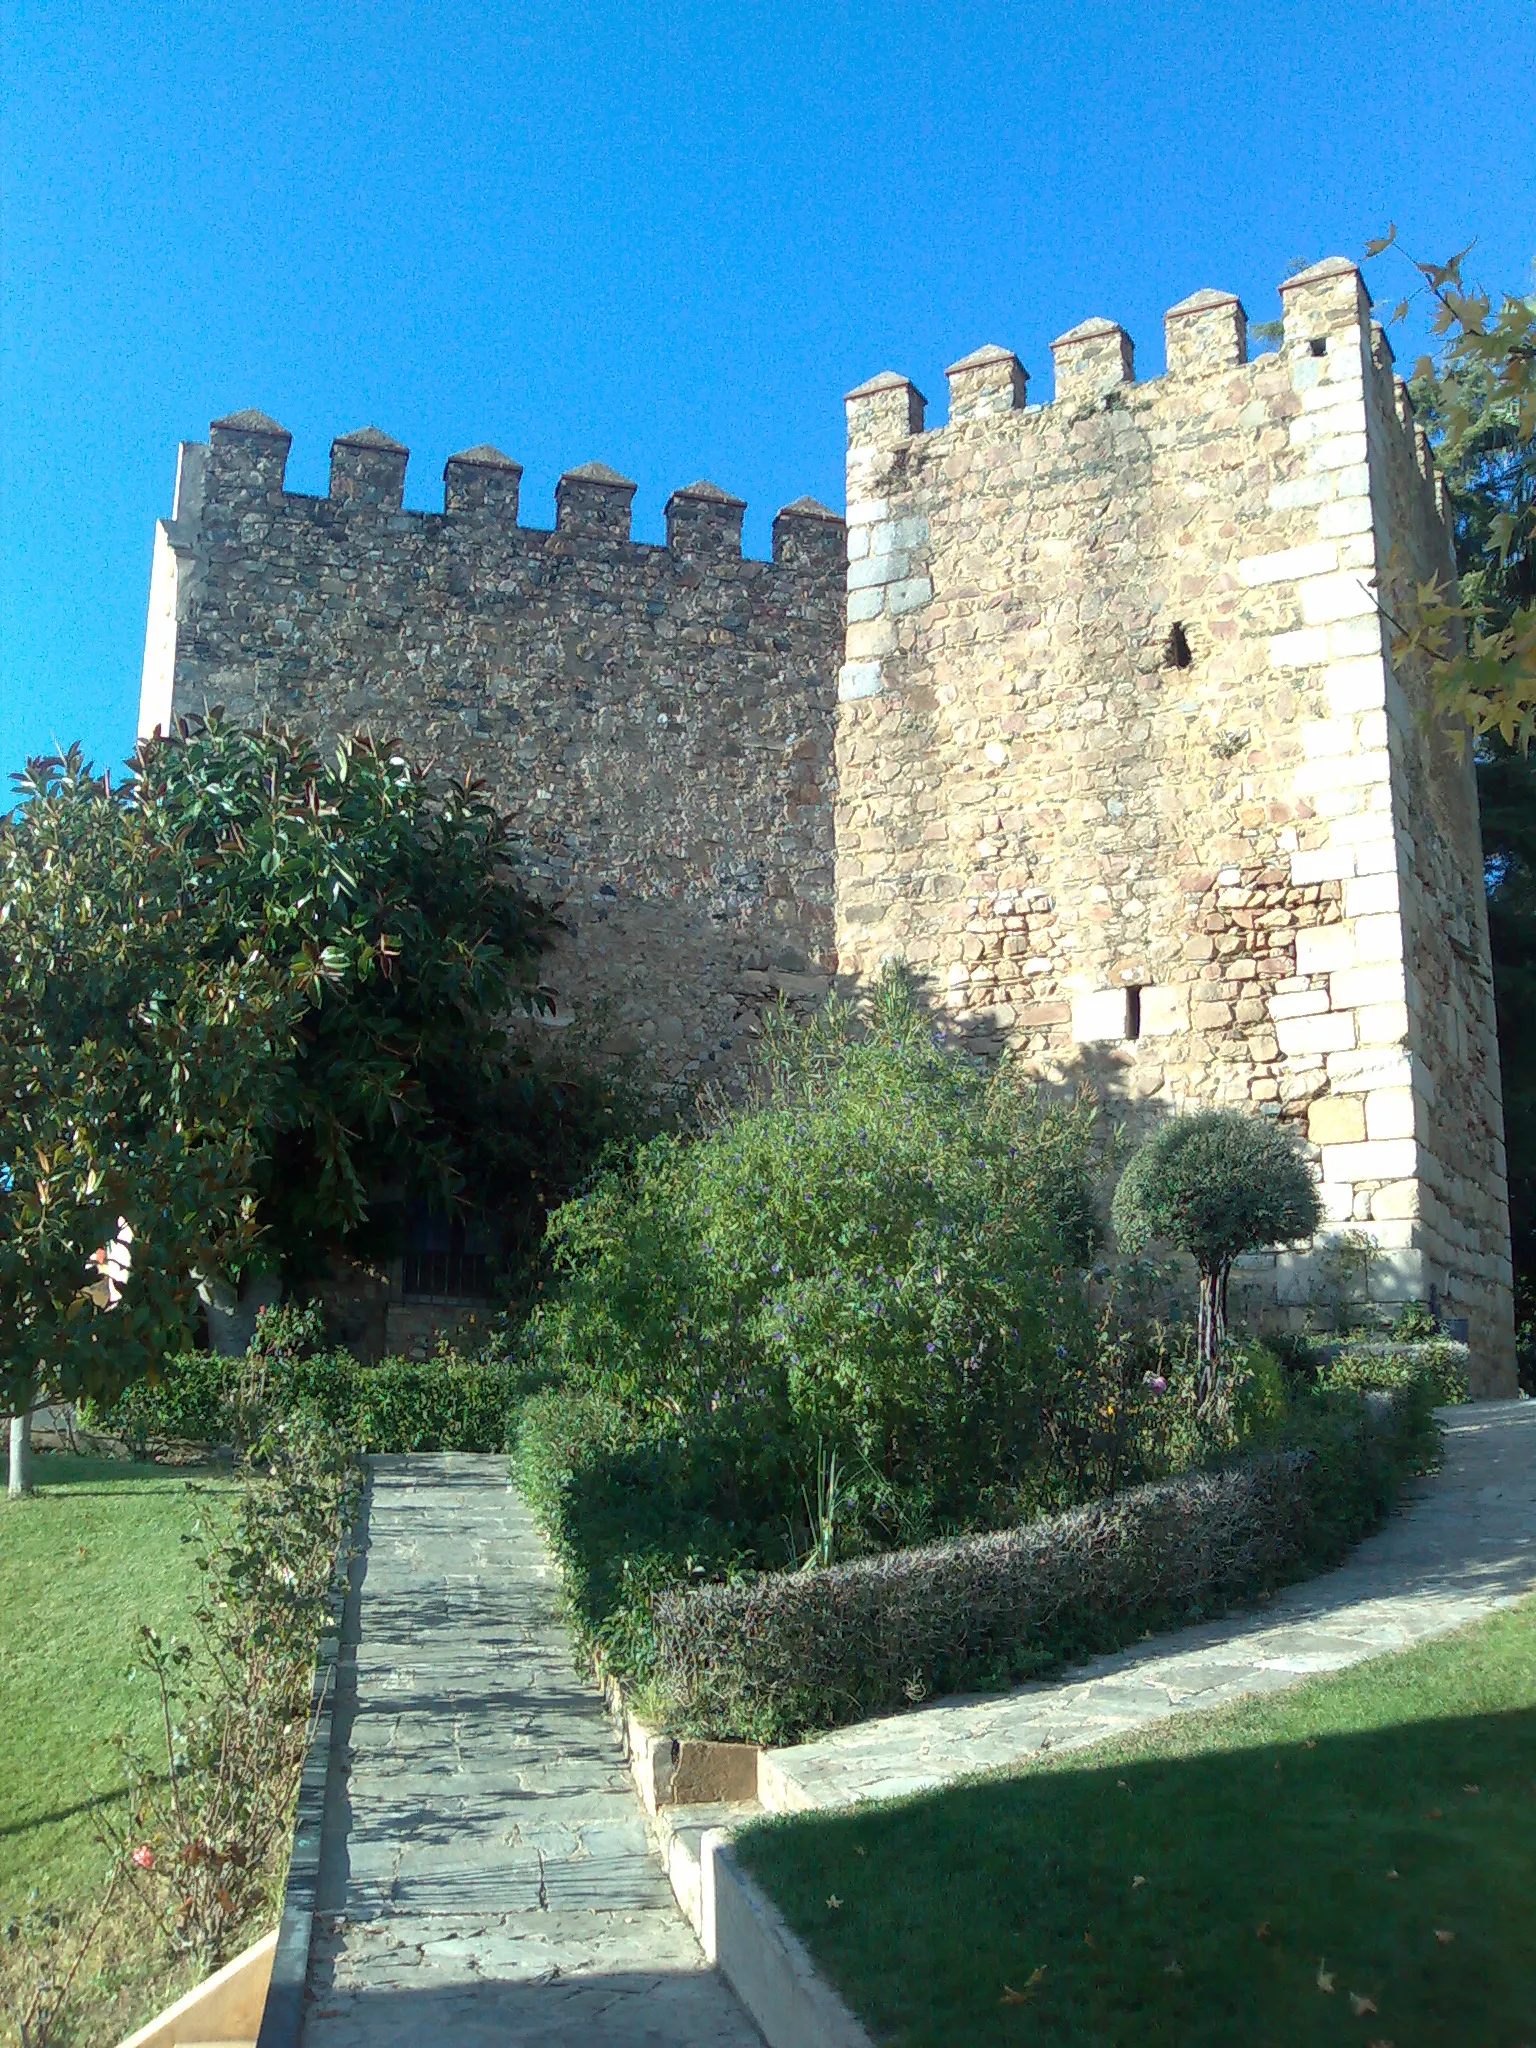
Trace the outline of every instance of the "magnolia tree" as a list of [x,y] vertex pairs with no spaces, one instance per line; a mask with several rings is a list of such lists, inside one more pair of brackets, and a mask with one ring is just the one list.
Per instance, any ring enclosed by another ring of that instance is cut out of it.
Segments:
[[1271,1122],[1236,1111],[1203,1111],[1173,1118],[1134,1153],[1117,1185],[1111,1210],[1119,1243],[1133,1255],[1160,1239],[1192,1257],[1199,1274],[1198,1401],[1207,1408],[1217,1392],[1227,1325],[1227,1295],[1232,1264],[1245,1253],[1311,1237],[1321,1221],[1321,1208],[1311,1171],[1290,1137]]
[[256,1228],[250,1181],[259,1128],[274,1102],[299,999],[257,948],[209,953],[196,944],[186,848],[163,840],[128,794],[89,774],[76,748],[63,760],[36,760],[16,781],[20,803],[0,825],[0,1404],[13,1416],[10,1491],[27,1488],[27,1418],[38,1399],[109,1393],[152,1367],[166,1346],[189,1337],[198,1275],[223,1272],[248,1248]]

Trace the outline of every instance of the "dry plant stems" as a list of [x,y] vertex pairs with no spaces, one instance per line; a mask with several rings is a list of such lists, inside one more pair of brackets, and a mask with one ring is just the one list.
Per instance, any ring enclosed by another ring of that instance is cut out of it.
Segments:
[[[20,2048],[52,2048],[63,2040],[62,2028],[76,1977],[103,1926],[116,1894],[122,1873],[114,1865],[96,1911],[67,1943],[56,1927],[48,1929],[55,1939],[32,1939],[26,1946],[25,1973],[14,2016]],[[67,1964],[60,1970],[61,1953],[68,1956]]]
[[210,1968],[221,1958],[227,1939],[281,1883],[281,1853],[313,1725],[312,1674],[317,1642],[331,1625],[339,1553],[355,1499],[356,1466],[347,1448],[312,1419],[289,1416],[256,1436],[249,1454],[246,1483],[232,1521],[205,1527],[197,1563],[206,1580],[193,1643],[167,1644],[150,1628],[140,1629],[142,1667],[159,1690],[161,1753],[153,1758],[124,1750],[130,1779],[127,1817],[106,1833],[118,1870],[148,1907],[170,1949]]

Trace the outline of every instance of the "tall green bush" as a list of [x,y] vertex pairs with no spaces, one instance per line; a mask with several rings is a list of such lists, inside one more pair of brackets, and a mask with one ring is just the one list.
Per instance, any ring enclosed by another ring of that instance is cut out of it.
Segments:
[[1079,1277],[1093,1237],[1089,1109],[1046,1105],[1005,1070],[989,1074],[941,1041],[919,1010],[906,979],[892,971],[879,984],[867,1033],[835,1005],[810,1031],[773,1044],[761,1100],[692,1141],[659,1138],[552,1218],[550,1236],[560,1287],[530,1330],[535,1353],[575,1395],[609,1404],[626,1419],[620,1446],[687,1444],[689,1470],[716,1469],[719,1513],[741,1528],[777,1527],[792,1554],[831,1549],[854,1550],[1010,1517],[1044,1452],[1042,1413],[1053,1390],[1091,1358],[1094,1340]]

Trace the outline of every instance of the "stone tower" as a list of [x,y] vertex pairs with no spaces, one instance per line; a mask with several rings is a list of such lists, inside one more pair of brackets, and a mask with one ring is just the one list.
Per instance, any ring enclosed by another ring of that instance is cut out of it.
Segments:
[[1229,294],[1201,291],[1167,315],[1167,375],[1137,385],[1130,336],[1107,320],[1088,320],[1055,342],[1055,402],[1027,406],[1025,371],[1009,351],[988,346],[952,366],[948,424],[925,433],[923,398],[904,377],[879,375],[848,397],[848,638],[839,687],[835,891],[839,972],[857,979],[899,954],[974,1044],[1014,1047],[1042,1077],[1087,1079],[1146,1118],[1195,1105],[1233,1105],[1293,1120],[1314,1150],[1328,1222],[1318,1251],[1246,1261],[1246,1288],[1296,1312],[1344,1261],[1379,1302],[1433,1299],[1468,1324],[1482,1388],[1513,1391],[1513,1318],[1500,1086],[1475,784],[1470,757],[1433,715],[1428,678],[1389,654],[1393,589],[1452,569],[1451,534],[1429,451],[1353,263],[1336,258],[1286,281],[1282,348],[1249,361],[1243,307]]
[[1291,1121],[1314,1152],[1329,1222],[1317,1251],[1250,1261],[1243,1283],[1274,1310],[1299,1317],[1344,1252],[1375,1301],[1432,1300],[1468,1323],[1480,1391],[1513,1391],[1513,1322],[1500,1089],[1475,787],[1469,757],[1433,713],[1428,678],[1389,654],[1393,590],[1451,567],[1449,526],[1427,445],[1353,264],[1333,259],[1286,281],[1282,348],[1250,360],[1238,300],[1202,291],[1167,315],[1167,375],[1138,385],[1129,335],[1105,319],[1084,322],[1055,343],[1055,402],[1031,407],[1017,357],[987,346],[952,366],[948,423],[925,433],[923,399],[905,377],[880,375],[849,396],[845,615],[843,522],[808,499],[777,515],[771,563],[742,558],[742,502],[707,482],[673,493],[662,548],[630,539],[631,482],[596,463],[561,478],[553,531],[519,524],[520,467],[489,446],[448,461],[441,514],[402,508],[408,450],[373,428],[337,440],[325,499],[286,491],[287,432],[261,413],[237,413],[182,450],[175,516],[158,530],[140,730],[212,703],[322,729],[370,724],[451,768],[478,770],[519,820],[536,882],[561,898],[570,934],[552,968],[561,1020],[587,1014],[611,1048],[645,1047],[675,1076],[729,1070],[769,999],[807,1003],[902,956],[958,1031],[982,1051],[1009,1047],[1047,1081],[1087,1080],[1134,1123],[1195,1105],[1234,1104]]

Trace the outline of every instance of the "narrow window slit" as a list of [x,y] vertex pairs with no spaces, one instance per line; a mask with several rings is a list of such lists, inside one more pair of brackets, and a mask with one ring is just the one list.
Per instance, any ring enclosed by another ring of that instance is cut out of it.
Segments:
[[1126,1023],[1126,1035],[1128,1040],[1138,1040],[1141,1033],[1141,1002],[1142,990],[1140,986],[1129,986],[1126,991],[1127,1004]]
[[1193,656],[1183,624],[1175,621],[1169,634],[1165,654],[1164,667],[1174,669],[1187,669],[1192,666]]

